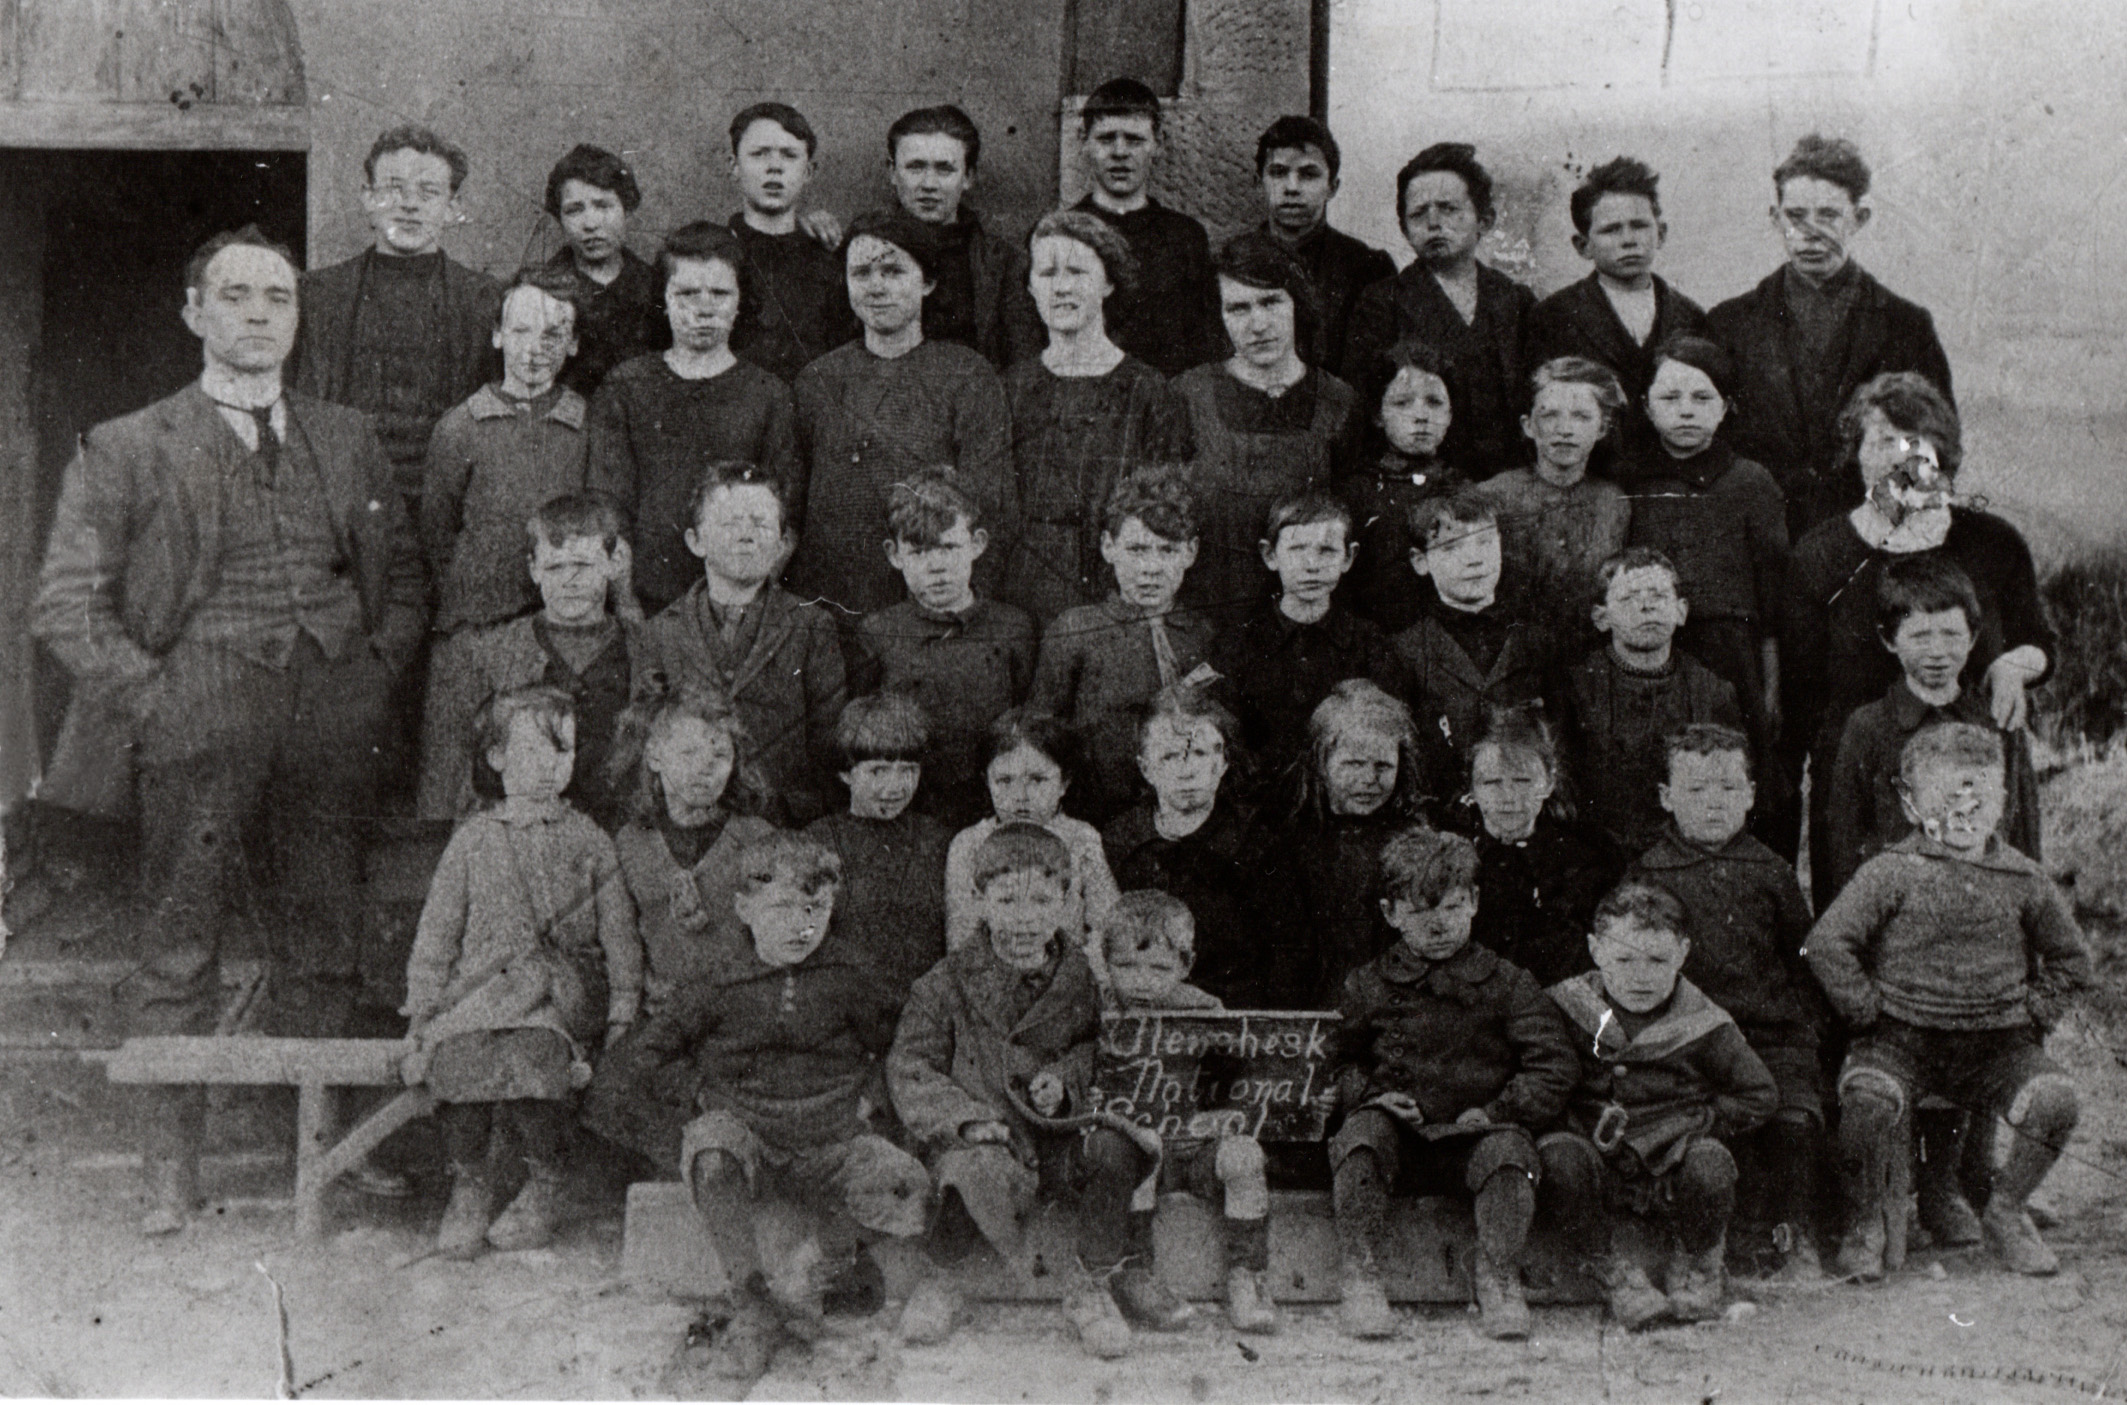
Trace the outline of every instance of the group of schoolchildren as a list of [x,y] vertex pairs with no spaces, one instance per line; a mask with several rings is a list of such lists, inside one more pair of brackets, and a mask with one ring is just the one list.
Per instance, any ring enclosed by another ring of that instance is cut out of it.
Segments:
[[[1619,161],[1574,196],[1575,248],[1629,276],[1601,286],[1635,343],[1627,366],[1558,353],[1490,399],[1515,408],[1535,463],[1492,473],[1484,433],[1450,437],[1480,376],[1394,309],[1398,288],[1348,289],[1343,364],[1370,394],[1376,457],[1273,503],[1258,534],[1263,596],[1218,618],[1176,603],[1199,552],[1201,504],[1186,463],[1130,464],[1092,514],[1113,593],[1036,621],[977,585],[1002,578],[983,502],[947,464],[896,480],[872,533],[906,596],[845,621],[779,585],[794,546],[790,426],[765,410],[754,445],[697,447],[676,514],[693,578],[647,589],[629,515],[569,466],[587,411],[566,384],[575,300],[529,274],[501,302],[503,373],[436,426],[421,513],[443,600],[422,750],[423,813],[460,816],[419,923],[406,997],[420,1076],[441,1101],[454,1184],[438,1247],[454,1257],[549,1240],[572,1116],[688,1182],[733,1285],[714,1337],[722,1368],[757,1374],[784,1333],[807,1339],[870,1272],[866,1243],[918,1239],[932,1267],[902,1310],[905,1340],[944,1340],[961,1307],[955,1268],[985,1241],[1010,1255],[1039,1201],[1070,1199],[1078,1219],[1062,1309],[1090,1353],[1191,1319],[1152,1261],[1157,1195],[1185,1190],[1218,1203],[1233,1327],[1275,1331],[1267,1219],[1282,1152],[1237,1135],[1169,1139],[1102,1113],[1091,1084],[1103,1013],[1136,1008],[1338,1010],[1329,1164],[1347,1331],[1393,1335],[1380,1248],[1395,1199],[1433,1193],[1472,1201],[1483,1330],[1528,1335],[1521,1271],[1531,1224],[1547,1217],[1626,1327],[1719,1315],[1731,1258],[1799,1282],[1818,1277],[1819,1169],[1835,1117],[1843,1277],[1880,1278],[1906,1209],[1892,1197],[1919,1102],[1940,1096],[1995,1121],[1983,1213],[1940,1156],[1918,1169],[1923,1224],[1944,1243],[1987,1241],[2020,1273],[2056,1268],[2025,1207],[2076,1123],[2076,1093],[2041,1041],[2091,970],[2068,907],[2029,857],[2037,812],[2027,747],[1959,689],[1981,605],[1957,566],[1922,552],[1883,571],[1876,623],[1904,686],[1849,719],[1828,784],[1834,899],[1815,917],[1760,799],[1784,804],[1777,627],[1794,491],[1719,435],[1738,369],[1647,275],[1658,222],[1651,172]],[[1402,181],[1453,219],[1491,196],[1440,166]],[[1660,1289],[1612,1231],[1625,1214],[1652,1220],[1670,1247]],[[1448,276],[1433,290],[1470,336],[1501,311],[1479,268],[1471,313]],[[767,116],[733,129],[740,147],[791,130]]]

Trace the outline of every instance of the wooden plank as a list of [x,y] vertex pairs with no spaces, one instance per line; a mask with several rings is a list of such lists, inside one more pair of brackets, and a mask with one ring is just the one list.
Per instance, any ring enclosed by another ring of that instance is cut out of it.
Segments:
[[0,104],[0,147],[59,149],[202,150],[274,150],[307,151],[311,146],[309,113],[305,107],[198,104],[183,112],[167,102],[130,104],[69,101],[28,101]]
[[432,1111],[436,1105],[433,1095],[424,1086],[406,1089],[373,1110],[320,1157],[314,1169],[315,1177],[327,1187],[365,1158],[387,1138],[407,1123]]
[[213,90],[216,103],[302,104],[305,100],[305,87],[297,24],[286,0],[213,0],[217,37],[213,49]]
[[399,1063],[411,1046],[398,1040],[276,1038],[259,1036],[145,1036],[128,1039],[105,1063],[108,1078],[117,1083],[372,1086],[400,1085]]
[[303,1238],[321,1238],[325,1230],[324,1197],[330,1182],[320,1178],[319,1172],[324,1158],[331,1148],[331,1137],[336,1118],[337,1093],[332,1087],[306,1082],[300,1088],[297,1113],[297,1170],[295,1194],[298,1232]]

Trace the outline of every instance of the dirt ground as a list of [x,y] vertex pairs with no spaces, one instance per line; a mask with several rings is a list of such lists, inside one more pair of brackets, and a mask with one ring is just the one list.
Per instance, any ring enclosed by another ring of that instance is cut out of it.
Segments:
[[[312,1397],[630,1398],[717,1394],[671,1367],[693,1307],[620,1284],[621,1186],[589,1169],[570,1187],[574,1219],[557,1247],[461,1264],[420,1257],[441,1205],[440,1181],[413,1202],[338,1201],[336,1237],[315,1250],[294,1241],[287,1161],[272,1149],[280,1115],[257,1105],[225,1107],[214,1118],[209,1210],[181,1237],[143,1242],[131,1229],[140,1204],[117,1105],[97,1070],[68,1060],[13,1058],[0,1069],[0,1392],[10,1395],[273,1396],[283,1372],[273,1288],[285,1304],[287,1376],[295,1394]],[[1531,1401],[2049,1401],[2116,1397],[2127,1388],[2127,1075],[2087,1023],[2056,1035],[2056,1048],[2086,1089],[2084,1125],[2045,1191],[2061,1212],[2062,1276],[2049,1282],[2010,1279],[1978,1252],[1919,1256],[1889,1284],[1784,1293],[1739,1283],[1737,1321],[1628,1336],[1607,1328],[1596,1308],[1538,1309],[1536,1338],[1522,1345],[1487,1342],[1459,1310],[1409,1311],[1398,1340],[1360,1345],[1341,1339],[1328,1308],[1289,1309],[1281,1336],[1239,1340],[1207,1304],[1196,1327],[1175,1336],[1141,1336],[1130,1358],[1106,1364],[1082,1356],[1053,1306],[981,1305],[948,1345],[904,1350],[893,1342],[894,1304],[872,1319],[839,1319],[830,1338],[809,1349],[786,1348],[748,1398],[810,1400],[1075,1401],[1440,1400],[1482,1396]]]

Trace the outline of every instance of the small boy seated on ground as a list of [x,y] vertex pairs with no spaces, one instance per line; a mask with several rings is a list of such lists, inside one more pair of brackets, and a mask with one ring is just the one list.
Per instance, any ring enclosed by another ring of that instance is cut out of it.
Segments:
[[1213,692],[1239,719],[1244,745],[1263,766],[1266,778],[1294,764],[1305,750],[1309,717],[1340,681],[1364,677],[1398,698],[1406,693],[1405,673],[1380,626],[1349,611],[1334,593],[1356,558],[1351,509],[1339,500],[1319,493],[1303,493],[1277,501],[1269,511],[1259,549],[1264,566],[1279,577],[1279,593],[1224,633],[1214,646],[1211,663],[1219,676]]
[[1076,1116],[1086,1109],[1099,1028],[1099,998],[1070,904],[1074,860],[1064,842],[1039,824],[1003,823],[980,842],[971,863],[980,916],[978,932],[915,983],[885,1066],[894,1108],[923,1152],[939,1186],[939,1203],[927,1248],[937,1271],[911,1292],[900,1324],[904,1341],[942,1342],[952,1330],[961,1295],[947,1275],[986,1239],[1009,1258],[1038,1197],[1077,1191],[1077,1251],[1070,1263],[1053,1266],[1064,1278],[1063,1312],[1089,1353],[1109,1359],[1126,1354],[1131,1336],[1123,1311],[1143,1325],[1171,1330],[1191,1315],[1157,1277],[1143,1247],[1150,1239],[1132,1220],[1134,1192],[1150,1171],[1152,1156],[1124,1137],[1094,1140],[1081,1136]]
[[1475,848],[1463,837],[1417,826],[1392,838],[1382,853],[1380,908],[1401,940],[1347,978],[1339,1007],[1346,1021],[1338,1037],[1337,1090],[1345,1116],[1330,1145],[1346,1331],[1361,1338],[1394,1335],[1395,1325],[1376,1264],[1375,1247],[1386,1241],[1388,1200],[1392,1193],[1472,1194],[1478,1236],[1473,1276],[1485,1335],[1508,1340],[1528,1336],[1530,1321],[1519,1275],[1540,1165],[1532,1133],[1555,1120],[1579,1071],[1559,1012],[1528,972],[1470,941],[1472,918],[1480,906]]
[[542,683],[561,688],[571,696],[576,724],[576,761],[564,797],[610,832],[622,822],[625,798],[607,770],[620,716],[649,671],[648,655],[626,583],[629,557],[620,510],[601,493],[572,492],[545,502],[522,526],[530,577],[542,602],[540,612],[447,637],[435,647],[425,708],[417,812],[425,820],[454,820],[474,808],[471,721],[483,698],[497,691]]
[[[1546,1205],[1568,1246],[1602,1283],[1613,1318],[1635,1331],[1666,1315],[1687,1323],[1720,1315],[1725,1289],[1725,1238],[1734,1205],[1737,1170],[1728,1142],[1762,1124],[1778,1107],[1777,1085],[1730,1016],[1679,973],[1691,951],[1684,909],[1666,889],[1627,880],[1597,908],[1589,943],[1596,970],[1553,986],[1549,993],[1573,1026],[1581,1074],[1566,1106],[1565,1128],[1539,1140]],[[1615,1210],[1658,1221],[1674,1239],[1663,1295],[1633,1259],[1614,1253],[1612,1233]]]
[[972,582],[974,566],[990,545],[978,505],[942,471],[916,474],[892,486],[888,499],[886,557],[905,581],[910,598],[866,615],[857,627],[863,655],[854,691],[888,690],[907,693],[922,705],[931,727],[922,808],[956,830],[974,822],[987,807],[980,755],[990,724],[1024,699],[1035,675],[1036,633],[1031,617],[1017,607],[978,597]]
[[913,982],[945,955],[945,868],[951,833],[941,822],[911,808],[923,780],[930,725],[923,707],[913,699],[893,692],[855,698],[844,708],[835,737],[843,768],[837,774],[849,793],[848,810],[817,819],[804,833],[834,849],[841,862],[842,882],[837,904],[838,931],[861,945],[865,957],[892,987],[897,1011]]
[[1980,1219],[1986,1238],[2014,1272],[2037,1275],[2056,1273],[2059,1262],[2039,1236],[2024,1206],[2063,1149],[2079,1118],[2078,1094],[2068,1075],[2044,1053],[2043,1038],[2092,978],[2091,958],[2067,902],[2038,864],[2001,841],[1997,831],[2005,805],[2003,742],[1991,727],[1949,721],[1923,729],[1906,744],[1900,760],[1901,798],[1918,829],[1865,863],[1811,929],[1805,953],[1833,1007],[1857,1032],[1838,1079],[1840,1161],[1851,1214],[1839,1254],[1839,1272],[1866,1280],[1883,1276],[1888,1214],[1905,1213],[1885,1196],[1908,1110],[1935,1094],[1979,1115],[2008,1144],[1993,1148],[1994,1185]]
[[1410,510],[1408,565],[1425,597],[1412,623],[1390,641],[1411,675],[1413,708],[1422,726],[1437,732],[1454,750],[1456,775],[1444,778],[1443,793],[1459,778],[1490,715],[1496,710],[1542,703],[1554,664],[1549,634],[1536,624],[1513,616],[1499,599],[1503,562],[1495,505],[1482,491],[1469,489],[1419,502]]
[[[872,1130],[867,1093],[876,1087],[877,1061],[890,1044],[894,1014],[885,989],[847,940],[830,936],[840,869],[832,852],[810,838],[776,830],[747,845],[733,904],[753,943],[748,962],[683,990],[669,1008],[645,1022],[600,1068],[593,1099],[594,1126],[685,1178],[730,1282],[721,1332],[707,1345],[714,1374],[750,1379],[764,1372],[782,1330],[807,1341],[820,1335],[824,1294],[835,1276],[848,1271],[867,1236],[915,1237],[923,1228],[930,1186],[920,1162]],[[791,1201],[820,1213],[824,1221],[815,1235],[785,1208]]]
[[1353,608],[1393,635],[1410,627],[1425,610],[1427,590],[1407,569],[1423,542],[1412,519],[1428,501],[1454,494],[1469,485],[1469,478],[1442,455],[1452,419],[1451,369],[1444,354],[1430,344],[1407,336],[1391,345],[1372,368],[1366,368],[1375,408],[1374,420],[1387,444],[1378,459],[1349,473],[1337,487],[1354,512],[1359,553],[1345,592]]
[[[1668,775],[1658,794],[1672,821],[1669,831],[1628,869],[1628,877],[1669,891],[1685,909],[1690,950],[1683,975],[1732,1016],[1778,1086],[1778,1107],[1768,1124],[1739,1144],[1738,1230],[1767,1231],[1783,1278],[1803,1282],[1820,1276],[1819,1261],[1811,1233],[1824,1122],[1818,1062],[1819,1034],[1825,1012],[1816,983],[1801,952],[1812,919],[1792,866],[1744,830],[1754,799],[1748,738],[1731,728],[1697,724],[1672,735],[1667,741]],[[1754,1257],[1767,1246],[1750,1244]]]
[[1656,793],[1667,773],[1666,738],[1675,731],[1698,722],[1741,728],[1742,718],[1733,687],[1672,644],[1688,613],[1688,603],[1678,594],[1676,570],[1664,556],[1645,548],[1632,548],[1604,562],[1598,573],[1594,625],[1609,638],[1608,646],[1591,652],[1570,674],[1562,722],[1570,777],[1584,818],[1598,827],[1623,854],[1638,855],[1660,838],[1667,824]]
[[[1161,1137],[1155,1184],[1141,1185],[1133,1206],[1133,1228],[1146,1233],[1158,1191],[1181,1190],[1221,1205],[1228,1318],[1237,1331],[1271,1333],[1279,1328],[1275,1307],[1267,1284],[1269,1195],[1263,1148],[1254,1137],[1235,1134]],[[1109,981],[1105,994],[1116,1010],[1223,1010],[1220,999],[1187,981],[1195,960],[1195,924],[1189,909],[1178,898],[1159,890],[1125,891],[1097,928]],[[1115,1127],[1090,1128],[1087,1139],[1131,1138]],[[1094,1152],[1096,1162],[1124,1154],[1117,1149]]]
[[1074,607],[1055,617],[1044,633],[1029,705],[1062,718],[1085,738],[1089,765],[1076,804],[1088,821],[1101,825],[1126,809],[1138,793],[1138,724],[1157,693],[1184,682],[1208,683],[1212,675],[1207,662],[1214,643],[1212,623],[1197,611],[1176,605],[1177,594],[1198,552],[1198,534],[1193,505],[1183,471],[1163,466],[1136,469],[1117,484],[1106,505],[1099,551],[1114,572],[1117,591],[1100,605]]
[[[1914,830],[1899,785],[1900,756],[1907,741],[1925,727],[1950,720],[1997,730],[1984,693],[1966,691],[1961,679],[1980,627],[1981,607],[1968,575],[1953,561],[1934,551],[1892,558],[1878,579],[1878,633],[1885,647],[1898,658],[1902,675],[1880,699],[1858,708],[1846,719],[1829,784],[1828,805],[1832,893],[1845,886],[1864,862]],[[2038,791],[2026,732],[2001,733],[2006,767],[2002,838],[2026,857],[2041,860]]]
[[1495,716],[1473,751],[1470,766],[1470,802],[1478,813],[1472,828],[1478,859],[1478,890],[1485,895],[1474,920],[1473,939],[1530,973],[1546,988],[1590,968],[1586,937],[1596,907],[1620,876],[1624,863],[1596,830],[1555,814],[1549,803],[1559,771],[1554,744],[1538,718],[1518,708]]

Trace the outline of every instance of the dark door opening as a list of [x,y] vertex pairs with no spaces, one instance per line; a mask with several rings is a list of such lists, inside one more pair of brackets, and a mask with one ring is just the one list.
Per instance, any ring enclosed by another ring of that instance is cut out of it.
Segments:
[[[82,433],[99,422],[139,409],[177,390],[200,373],[199,343],[181,322],[185,263],[197,246],[216,232],[256,223],[267,236],[292,248],[300,268],[304,255],[307,156],[287,151],[50,151],[8,153],[9,165],[34,165],[45,200],[41,335],[31,352],[31,411],[37,442],[36,542],[41,555],[64,472]],[[36,668],[37,735],[47,757],[62,717],[68,683],[63,669],[40,650]]]

